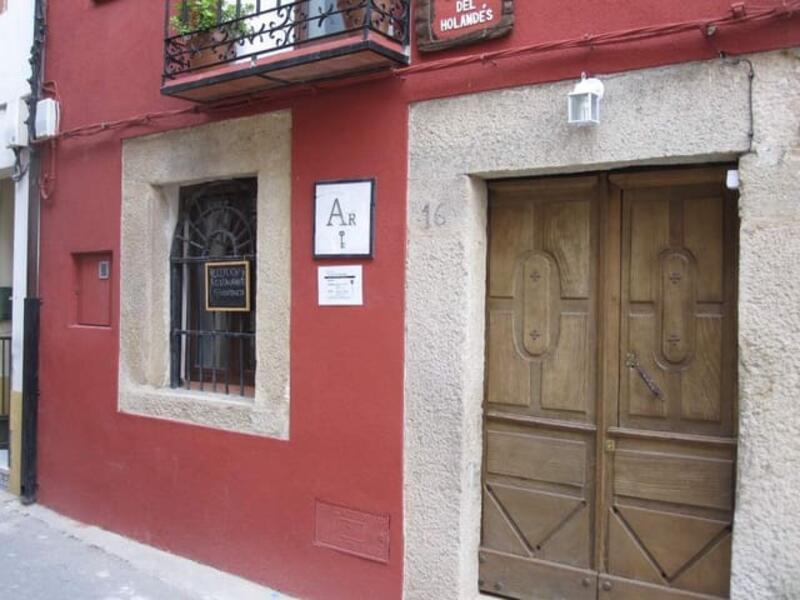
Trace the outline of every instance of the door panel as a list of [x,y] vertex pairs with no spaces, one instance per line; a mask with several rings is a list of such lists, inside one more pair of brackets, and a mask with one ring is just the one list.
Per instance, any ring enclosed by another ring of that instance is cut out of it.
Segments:
[[484,488],[481,554],[481,590],[513,598],[664,598],[718,598],[728,596],[735,464],[736,364],[736,213],[723,185],[725,169],[686,169],[493,184],[489,212]]
[[623,187],[622,260],[621,383],[619,422],[624,427],[727,436],[733,435],[735,386],[735,344],[725,344],[724,339],[735,340],[735,256],[732,245],[725,246],[725,229],[735,227],[736,218],[731,212],[732,202],[724,202],[724,189],[721,182],[715,185],[701,184],[649,188]]
[[693,449],[687,449],[680,454],[640,449],[637,443],[628,440],[618,443],[614,457],[614,492],[619,496],[694,506],[727,510],[732,508],[733,461],[729,459],[708,458]]
[[589,332],[589,315],[584,313],[571,314],[563,312],[560,317],[560,334],[557,347],[553,351],[551,357],[545,361],[542,370],[542,409],[588,415],[593,412],[593,405],[589,397],[589,388],[593,380],[594,370],[591,360]]
[[678,171],[674,184],[649,182],[645,176],[610,180],[620,188],[622,201],[621,308],[619,355],[620,389],[617,424],[607,430],[615,450],[606,454],[609,493],[604,527],[608,529],[607,562],[609,574],[661,586],[658,592],[633,582],[609,579],[601,582],[612,598],[683,598],[687,592],[726,598],[729,591],[730,549],[734,496],[735,458],[736,304],[735,203],[727,199],[722,170],[707,170],[705,180],[682,181]]
[[661,585],[606,575],[598,578],[600,593],[597,597],[603,600],[718,600],[718,596],[667,588]]
[[596,373],[596,262],[598,231],[600,178],[590,177],[546,183],[532,190],[529,185],[497,192],[490,206],[487,315],[487,406],[507,413],[594,424]]
[[578,298],[585,299],[590,297],[593,281],[591,241],[593,225],[592,220],[592,197],[580,198],[582,194],[574,196],[568,201],[560,201],[544,203],[537,210],[543,236],[542,247],[554,257],[556,263],[560,268],[561,287],[565,298]]
[[630,267],[627,280],[631,302],[653,302],[657,294],[657,273],[652,269],[661,251],[669,245],[670,235],[669,204],[667,198],[658,197],[645,202],[627,202],[630,246],[628,253]]
[[600,178],[594,177],[550,182],[533,190],[528,185],[499,192],[491,204],[487,333],[486,424],[484,431],[484,503],[481,578],[484,590],[524,598],[540,597],[529,584],[535,580],[562,598],[594,598],[596,583],[594,568],[596,409],[596,285]]
[[562,436],[544,433],[538,428],[499,429],[500,425],[487,429],[487,469],[490,473],[515,477],[528,480],[546,482],[581,488],[586,484],[587,454],[586,444],[583,440],[566,439]]
[[546,598],[565,600],[595,600],[597,596],[597,574],[593,571],[569,567],[535,559],[527,559],[491,550],[482,550],[481,567],[481,589],[492,594],[505,597],[535,600]]
[[488,317],[488,329],[487,342],[489,347],[493,349],[488,355],[487,368],[487,377],[489,384],[487,388],[487,403],[494,405],[506,405],[506,410],[512,405],[523,407],[530,407],[531,401],[531,378],[530,365],[520,354],[509,340],[514,340],[514,328],[513,313],[496,311],[490,313]]

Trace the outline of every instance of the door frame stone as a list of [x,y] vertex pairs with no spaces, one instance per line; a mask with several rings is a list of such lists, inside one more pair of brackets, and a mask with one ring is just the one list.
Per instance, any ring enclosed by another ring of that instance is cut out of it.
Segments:
[[[404,598],[478,598],[478,547],[480,538],[487,180],[609,170],[637,166],[739,162],[741,231],[739,287],[740,426],[732,585],[732,597],[759,597],[794,586],[792,557],[800,554],[799,542],[778,542],[788,514],[800,515],[800,502],[791,490],[800,488],[800,475],[790,468],[791,460],[770,446],[791,442],[790,430],[800,427],[791,386],[800,384],[800,361],[787,363],[780,349],[791,343],[800,348],[800,331],[780,331],[800,322],[800,309],[764,296],[800,279],[800,209],[796,190],[800,189],[800,109],[800,67],[795,53],[782,51],[749,56],[756,74],[751,94],[747,63],[716,60],[615,74],[607,78],[602,121],[597,127],[578,128],[567,125],[565,101],[574,81],[508,89],[416,103],[410,110],[407,226],[404,457]],[[788,288],[795,300],[800,296],[800,282]],[[788,526],[800,529],[800,516]],[[779,372],[781,385],[771,385]],[[765,269],[764,256],[774,258]],[[763,461],[774,461],[772,471]]]

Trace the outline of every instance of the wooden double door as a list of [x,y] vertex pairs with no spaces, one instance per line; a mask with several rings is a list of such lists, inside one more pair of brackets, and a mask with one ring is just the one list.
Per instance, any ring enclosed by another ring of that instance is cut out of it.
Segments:
[[510,598],[560,599],[681,600],[728,596],[735,478],[737,389],[736,285],[738,223],[735,198],[725,187],[725,168],[708,167],[502,182],[491,185],[487,298],[487,339],[480,588],[487,593]]

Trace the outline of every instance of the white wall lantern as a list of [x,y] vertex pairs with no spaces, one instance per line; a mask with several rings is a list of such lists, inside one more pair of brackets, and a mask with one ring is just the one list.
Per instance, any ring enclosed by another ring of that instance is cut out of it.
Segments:
[[576,84],[573,90],[568,96],[568,123],[573,124],[582,125],[599,123],[600,119],[600,102],[604,93],[604,85],[598,78],[587,78],[586,73],[582,73],[580,82]]

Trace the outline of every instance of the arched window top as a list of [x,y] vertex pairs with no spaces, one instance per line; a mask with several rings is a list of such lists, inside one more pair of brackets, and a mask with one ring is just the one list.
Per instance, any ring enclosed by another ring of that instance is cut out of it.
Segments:
[[172,258],[229,258],[252,257],[256,252],[256,187],[254,179],[235,179],[226,181],[214,182],[183,188],[180,213],[173,237]]

